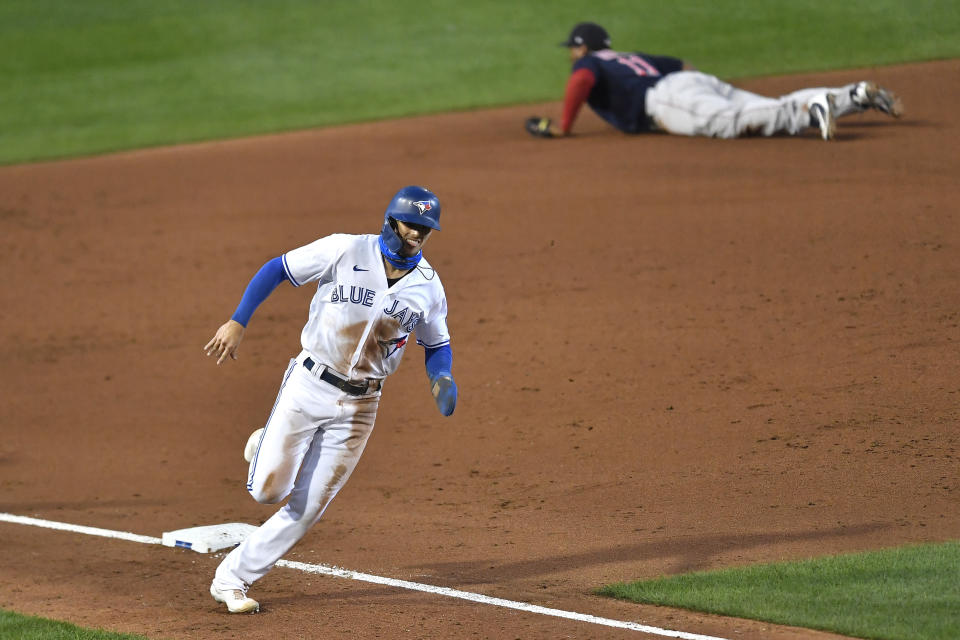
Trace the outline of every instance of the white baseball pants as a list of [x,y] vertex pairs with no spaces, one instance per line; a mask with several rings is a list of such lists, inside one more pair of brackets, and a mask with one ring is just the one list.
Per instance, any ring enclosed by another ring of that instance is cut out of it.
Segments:
[[646,98],[646,111],[659,129],[677,135],[729,138],[751,135],[771,136],[780,133],[796,135],[811,125],[807,107],[812,98],[825,92],[833,93],[835,101],[835,117],[862,111],[852,101],[850,93],[856,84],[838,88],[816,88],[804,89],[776,98],[767,97],[734,87],[714,76],[694,71],[683,71],[667,75],[648,91]]
[[221,562],[216,571],[214,583],[219,590],[244,589],[263,576],[295,545],[318,520],[355,468],[373,429],[380,396],[380,391],[360,397],[350,395],[316,377],[295,360],[291,360],[256,454],[250,464],[247,488],[257,502],[275,504],[289,496],[288,503],[254,531]]

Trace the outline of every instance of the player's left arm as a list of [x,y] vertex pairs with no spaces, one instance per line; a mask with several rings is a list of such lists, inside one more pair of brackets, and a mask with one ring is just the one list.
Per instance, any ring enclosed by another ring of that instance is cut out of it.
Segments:
[[580,68],[571,74],[566,87],[562,121],[558,129],[559,135],[570,135],[573,124],[582,106],[586,101],[596,82],[596,74],[588,68]]
[[566,86],[561,124],[559,126],[549,118],[531,117],[526,121],[526,129],[531,135],[547,138],[569,136],[574,122],[580,110],[587,99],[596,82],[596,74],[589,68],[581,67],[573,72],[569,78]]
[[452,351],[450,345],[450,337],[446,322],[447,310],[446,298],[440,285],[439,295],[432,307],[416,326],[417,343],[425,348],[425,366],[430,385],[430,391],[440,412],[445,416],[452,415],[458,399],[458,389],[452,374]]
[[439,410],[444,416],[449,416],[454,412],[458,395],[458,389],[452,374],[452,351],[449,344],[433,348],[425,347],[425,365],[430,384],[430,389]]

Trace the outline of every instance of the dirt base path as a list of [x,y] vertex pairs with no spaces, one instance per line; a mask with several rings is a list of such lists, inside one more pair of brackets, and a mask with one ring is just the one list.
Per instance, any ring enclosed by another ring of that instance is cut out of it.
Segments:
[[[814,137],[726,141],[618,134],[587,114],[576,139],[544,141],[525,136],[521,120],[532,113],[557,114],[557,104],[447,115],[0,169],[0,302],[3,405],[0,450],[0,512],[151,535],[190,526],[235,521],[260,523],[274,511],[246,495],[242,444],[267,416],[288,358],[295,355],[311,292],[283,287],[254,316],[238,361],[218,370],[200,349],[232,311],[248,279],[265,260],[331,232],[376,233],[386,201],[398,187],[415,182],[435,189],[444,206],[444,228],[426,249],[446,282],[461,402],[453,419],[444,420],[432,405],[417,348],[387,385],[376,430],[358,470],[322,520],[287,557],[684,631],[740,638],[823,638],[825,634],[609,601],[590,592],[612,581],[960,537],[958,450],[960,275],[958,83],[960,60],[748,82],[745,87],[768,94],[871,77],[901,92],[908,112],[901,122],[872,113],[844,119],[834,144]],[[279,568],[254,586],[262,614],[228,617],[205,593],[219,557],[1,523],[0,608],[165,638],[637,638],[645,635]]]

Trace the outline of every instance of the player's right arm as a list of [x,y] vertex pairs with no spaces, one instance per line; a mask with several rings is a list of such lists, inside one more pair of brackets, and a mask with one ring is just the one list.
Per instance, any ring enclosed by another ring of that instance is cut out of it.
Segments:
[[265,263],[249,283],[239,305],[231,318],[218,329],[215,335],[203,349],[207,356],[217,356],[217,365],[221,364],[228,358],[237,359],[237,352],[244,335],[246,326],[257,307],[269,296],[278,285],[289,278],[283,264],[282,258],[276,257]]

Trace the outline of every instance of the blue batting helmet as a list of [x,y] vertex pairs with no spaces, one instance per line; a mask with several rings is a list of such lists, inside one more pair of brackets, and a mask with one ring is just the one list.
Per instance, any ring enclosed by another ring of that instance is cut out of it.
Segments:
[[397,192],[389,204],[385,213],[384,222],[388,223],[390,218],[404,222],[426,226],[436,230],[440,230],[439,220],[441,211],[441,206],[436,196],[428,189],[418,186],[407,186]]
[[438,198],[430,191],[420,186],[407,186],[397,192],[389,204],[384,215],[384,221],[378,243],[382,253],[395,267],[409,269],[415,267],[421,259],[422,252],[418,252],[416,256],[404,257],[399,253],[403,246],[403,242],[396,232],[394,221],[399,221],[410,224],[421,225],[438,230],[440,229],[439,220],[441,208]]

